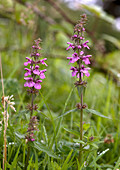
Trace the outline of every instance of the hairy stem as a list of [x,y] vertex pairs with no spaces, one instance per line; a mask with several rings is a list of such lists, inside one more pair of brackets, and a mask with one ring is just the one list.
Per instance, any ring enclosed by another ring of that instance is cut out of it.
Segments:
[[[31,108],[30,118],[31,120],[33,113],[33,104],[34,98],[34,94],[32,92],[32,94],[31,106],[32,110]],[[33,86],[33,88],[34,88],[34,87]]]
[[[27,156],[25,164],[24,170],[26,170],[28,165],[30,155],[30,151],[31,149],[29,145],[29,140],[28,142],[28,149]],[[33,106],[34,98],[34,94],[32,93],[31,106],[30,120],[31,120],[33,113]],[[33,91],[34,86],[32,89]]]
[[[81,104],[80,117],[80,140],[83,140],[83,108],[82,110],[83,102],[83,93],[81,93]],[[79,156],[79,162],[81,166],[82,160],[82,155],[83,157],[82,152],[82,143],[80,143],[80,147]]]
[[30,154],[30,147],[28,143],[28,149],[27,156],[25,164],[24,170],[27,170],[27,168],[29,160]]

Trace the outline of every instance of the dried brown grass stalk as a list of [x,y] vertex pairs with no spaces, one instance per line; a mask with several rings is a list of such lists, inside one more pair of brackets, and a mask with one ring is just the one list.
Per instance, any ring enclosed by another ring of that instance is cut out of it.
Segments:
[[[6,122],[7,122],[6,120],[7,116],[7,112],[5,108],[5,100],[1,100],[3,101],[4,115],[4,128],[3,126],[4,130],[4,143],[3,156],[3,170],[4,170],[5,166],[5,162],[7,161],[7,152],[6,141],[7,143],[6,137],[6,133],[7,127]],[[2,66],[1,55],[0,57],[0,64],[1,76],[2,88],[2,92],[3,94],[2,99],[4,99],[4,86],[3,79]]]

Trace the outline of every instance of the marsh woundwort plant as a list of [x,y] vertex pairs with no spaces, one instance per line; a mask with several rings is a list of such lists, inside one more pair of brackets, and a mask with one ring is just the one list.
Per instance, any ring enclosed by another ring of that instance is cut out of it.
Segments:
[[[72,55],[72,57],[68,57],[66,58],[70,60],[69,64],[71,63],[75,63],[75,66],[70,68],[70,69],[72,72],[72,76],[77,76],[78,80],[78,81],[75,82],[75,86],[77,87],[79,93],[80,99],[80,103],[79,103],[76,105],[77,107],[80,111],[80,140],[83,140],[83,109],[86,108],[87,105],[83,103],[83,88],[86,87],[87,82],[83,80],[84,76],[90,77],[90,73],[87,71],[91,68],[84,66],[90,64],[90,60],[88,59],[92,56],[90,55],[86,55],[85,53],[86,49],[90,49],[88,45],[86,44],[90,41],[84,41],[85,23],[86,25],[87,18],[86,14],[83,14],[81,17],[80,21],[75,25],[74,30],[74,36],[73,34],[72,39],[73,43],[69,42],[66,43],[69,44],[69,48],[68,46],[67,50],[71,48],[74,52]],[[79,161],[81,165],[82,159],[82,145],[80,142],[79,160]]]
[[35,44],[32,47],[32,51],[30,56],[31,56],[30,58],[26,57],[27,61],[27,62],[24,63],[25,66],[29,66],[25,69],[26,72],[24,76],[25,76],[24,78],[26,81],[24,85],[24,86],[29,88],[27,90],[30,95],[31,93],[31,104],[28,104],[27,108],[29,109],[30,113],[30,121],[28,125],[27,136],[26,134],[26,139],[28,143],[28,151],[26,160],[25,169],[27,168],[30,154],[30,149],[29,142],[33,142],[35,140],[34,135],[34,131],[38,130],[37,129],[37,122],[38,124],[37,117],[32,115],[34,110],[37,110],[38,107],[37,104],[34,104],[34,100],[36,96],[41,88],[42,79],[46,78],[45,77],[45,75],[46,69],[42,70],[41,70],[40,66],[41,64],[47,66],[47,63],[46,65],[45,60],[47,60],[47,58],[41,59],[41,53],[39,53],[39,50],[41,50],[41,47],[39,45],[41,41],[40,37],[39,39],[35,40]]

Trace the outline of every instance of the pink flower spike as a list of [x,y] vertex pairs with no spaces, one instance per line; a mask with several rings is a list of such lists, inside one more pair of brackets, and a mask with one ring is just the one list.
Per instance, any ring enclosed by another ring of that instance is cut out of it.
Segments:
[[34,85],[35,88],[37,89],[41,89],[41,85],[39,84],[43,81],[41,80],[37,80]]
[[34,71],[33,69],[33,73],[39,75],[40,71],[39,73],[39,67],[40,66],[36,65]]
[[31,141],[35,141],[34,137],[33,139],[32,137]]

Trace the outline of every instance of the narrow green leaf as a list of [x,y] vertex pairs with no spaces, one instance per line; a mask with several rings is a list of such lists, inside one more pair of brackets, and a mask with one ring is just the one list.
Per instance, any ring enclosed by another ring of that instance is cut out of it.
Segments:
[[72,112],[76,112],[77,110],[77,108],[70,110],[66,112],[60,116],[55,119],[58,119],[67,115]]
[[120,49],[120,40],[112,36],[105,34],[103,34],[103,39],[104,39],[112,43],[119,49]]
[[73,139],[74,142],[77,143],[85,144],[85,142],[81,140],[77,139]]
[[69,165],[68,162],[69,161],[73,151],[73,148],[68,155],[61,169],[62,170],[67,170]]
[[[53,140],[54,142],[57,137],[60,131],[61,127],[62,119],[64,117],[60,117],[60,118],[57,125],[56,130],[56,135],[54,135],[52,140]],[[62,116],[64,114],[65,110],[70,98],[75,87],[73,87],[69,94],[67,98],[62,112],[63,113]],[[52,143],[53,143],[53,142],[52,141]],[[57,146],[56,145],[56,147],[57,147]]]
[[32,163],[33,155],[32,155],[28,165],[27,170],[31,170]]
[[109,148],[105,150],[97,156],[96,161],[100,159],[105,153],[109,151]]
[[49,119],[50,119],[50,117],[44,113],[38,110],[37,111],[38,113],[43,115],[45,117]]
[[17,132],[15,132],[15,134],[18,138],[23,139],[25,139],[25,135],[23,134],[21,134]]
[[68,130],[70,129],[62,128],[66,131],[79,137],[80,136],[79,132],[72,130]]
[[94,143],[89,143],[89,144],[97,149],[100,148]]
[[119,157],[117,162],[116,163],[116,164],[113,170],[117,170],[115,169],[120,167],[120,157]]
[[110,119],[112,118],[108,118],[110,117],[105,116],[99,112],[95,110],[91,109],[85,109],[86,112],[91,113],[104,118]]
[[11,166],[10,170],[14,170],[12,169],[16,168],[18,156],[21,145],[20,145],[18,149],[14,159],[11,165]]
[[35,170],[36,170],[40,169],[38,167],[38,156],[35,149],[34,148],[35,156]]
[[47,147],[45,147],[47,146],[39,142],[32,142],[34,143],[30,143],[31,147],[35,147],[33,148],[40,150],[38,151],[43,151],[44,152],[51,157],[58,159],[60,159],[57,155],[53,153],[54,152]]
[[102,7],[101,7],[97,5],[88,5],[82,4],[82,7],[86,9],[96,15],[97,17],[102,19],[107,22],[111,24],[113,24],[114,20],[114,18],[106,13],[106,12],[103,11]]

